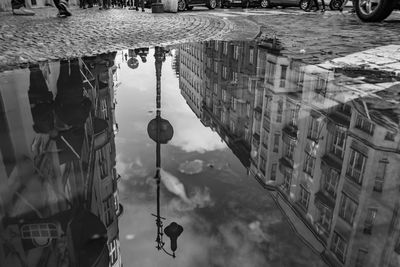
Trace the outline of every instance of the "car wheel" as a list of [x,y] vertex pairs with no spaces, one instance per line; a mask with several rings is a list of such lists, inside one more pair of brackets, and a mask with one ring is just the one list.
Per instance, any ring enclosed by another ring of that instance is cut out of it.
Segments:
[[354,0],[354,5],[357,16],[363,21],[368,22],[378,22],[383,20],[389,16],[393,10],[397,1],[391,0]]
[[330,9],[333,10],[339,10],[341,7],[343,3],[343,1],[341,0],[331,0],[329,4]]
[[215,8],[217,5],[217,1],[215,0],[208,0],[207,4],[205,5],[210,9],[215,9]]
[[260,6],[263,8],[269,8],[270,7],[270,3],[269,0],[261,0]]
[[183,11],[185,10],[187,5],[186,6],[186,1],[184,0],[178,0],[178,11]]
[[307,10],[309,4],[308,0],[300,0],[299,5],[300,9],[305,10]]

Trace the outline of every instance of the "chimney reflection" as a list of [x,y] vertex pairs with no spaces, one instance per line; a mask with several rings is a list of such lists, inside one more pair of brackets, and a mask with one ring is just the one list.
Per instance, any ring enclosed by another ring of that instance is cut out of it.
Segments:
[[112,53],[89,58],[76,59],[32,65],[28,68],[4,75],[9,82],[1,89],[0,114],[1,120],[0,163],[1,191],[0,266],[122,266],[119,244],[118,229],[118,218],[124,210],[118,199],[117,182],[119,178],[115,168],[115,154],[114,131],[115,123],[114,76],[116,69],[114,62],[116,54]]
[[377,70],[367,71],[354,68],[339,68],[330,64],[306,65],[304,61],[294,60],[282,54],[277,40],[266,40],[255,43],[210,41],[201,44],[184,44],[179,47],[179,66],[174,67],[179,71],[179,80],[181,93],[192,109],[205,125],[217,132],[261,186],[267,189],[288,219],[298,235],[330,266],[397,266],[400,252],[399,187],[400,159],[398,145],[400,141],[398,107],[399,102],[395,95],[398,78],[387,72]]

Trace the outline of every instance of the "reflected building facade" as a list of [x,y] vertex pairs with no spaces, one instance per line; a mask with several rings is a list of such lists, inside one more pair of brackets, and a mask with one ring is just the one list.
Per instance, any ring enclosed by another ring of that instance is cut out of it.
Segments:
[[254,97],[258,79],[256,75],[257,47],[255,43],[251,43],[238,41],[226,42],[212,41],[205,43],[205,92],[203,104],[204,111],[202,118],[203,124],[218,132],[218,133],[234,153],[247,168],[250,164],[249,160],[253,122]]
[[[389,77],[375,80],[368,78],[368,72],[363,72],[364,79],[356,75],[357,70],[341,68],[328,64],[306,65],[282,55],[277,44],[269,41],[256,43],[224,42],[211,41],[203,44],[204,60],[193,63],[204,67],[204,90],[201,119],[203,124],[217,131],[249,171],[269,192],[289,221],[289,225],[312,250],[320,254],[327,266],[398,266],[400,262],[400,230],[399,211],[400,165],[398,100],[395,95],[398,85]],[[181,56],[179,68],[183,71],[187,62]],[[386,73],[369,73],[373,77],[385,77]],[[195,75],[188,70],[184,77]],[[180,55],[186,53],[179,49]]]
[[[122,266],[119,244],[118,218],[122,213],[122,207],[119,203],[117,186],[118,176],[115,170],[114,118],[114,87],[113,78],[115,71],[114,63],[115,53],[91,58],[76,59],[69,61],[45,63],[16,71],[1,73],[2,78],[8,82],[1,88],[1,122],[0,201],[0,234],[0,266]],[[66,91],[73,88],[74,92]]]
[[[204,54],[203,43],[184,44],[180,46],[180,48],[176,54],[176,59],[173,60],[173,68],[176,74],[179,74],[179,86],[182,95],[191,109],[195,113],[197,117],[200,117],[203,112],[202,104],[205,91],[205,82],[204,84],[205,73]],[[179,59],[179,65],[177,62]]]

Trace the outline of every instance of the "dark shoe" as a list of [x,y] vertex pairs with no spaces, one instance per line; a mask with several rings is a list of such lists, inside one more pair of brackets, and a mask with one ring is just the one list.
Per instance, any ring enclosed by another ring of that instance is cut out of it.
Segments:
[[14,9],[12,11],[14,16],[15,15],[26,16],[31,16],[36,14],[31,10],[24,8],[26,7],[20,7],[22,8]]
[[145,12],[144,8],[143,10],[142,8],[142,12]]
[[137,8],[134,10],[139,11],[139,9]]
[[58,16],[61,17],[67,17],[72,15],[68,8],[67,3],[63,1],[61,3],[60,1],[59,8],[59,12]]

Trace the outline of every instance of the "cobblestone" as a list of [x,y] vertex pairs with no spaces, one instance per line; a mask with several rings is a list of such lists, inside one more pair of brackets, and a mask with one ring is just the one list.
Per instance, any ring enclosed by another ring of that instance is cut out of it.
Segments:
[[[249,21],[241,22],[229,21],[222,18],[209,16],[204,12],[200,12],[201,15],[192,16],[187,13],[171,13],[153,14],[148,10],[144,12],[138,12],[125,9],[114,9],[101,11],[96,8],[84,10],[74,9],[72,17],[65,19],[55,17],[56,9],[52,8],[36,9],[37,15],[30,17],[20,17],[14,16],[9,13],[0,13],[0,38],[1,42],[0,51],[0,69],[11,68],[21,64],[34,61],[92,55],[121,49],[157,45],[166,45],[187,42],[203,41],[213,39],[236,39],[240,34],[240,39],[254,39],[259,32],[259,27],[253,22]],[[247,29],[244,35],[243,28]]]
[[[396,10],[386,21],[379,23],[363,23],[353,14],[346,12],[328,11],[323,14],[319,13],[310,13],[289,11],[284,14],[265,16],[251,16],[248,18],[261,26],[262,38],[277,38],[285,49],[283,54],[293,57],[306,57],[309,63],[318,63],[325,60],[344,56],[348,54],[380,46],[391,44],[400,44],[400,13]],[[299,53],[301,49],[305,54]]]
[[298,58],[311,64],[388,44],[400,44],[400,12],[394,12],[385,22],[369,24],[363,23],[353,14],[328,11],[324,13],[306,13],[298,9],[253,9],[243,10],[239,8],[210,10],[196,7],[195,10],[179,13],[152,14],[148,9],[144,13],[122,9],[114,9],[103,11],[97,9],[73,10],[74,15],[66,19],[55,18],[56,8],[36,9],[37,15],[32,17],[15,17],[9,13],[0,13],[0,69],[27,62],[90,55],[129,48],[158,45],[163,45],[210,40],[253,40],[257,35],[259,39],[277,38],[284,49],[282,53],[295,59]]

